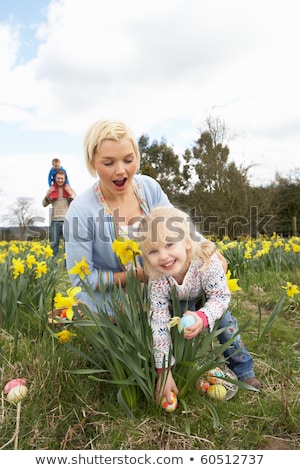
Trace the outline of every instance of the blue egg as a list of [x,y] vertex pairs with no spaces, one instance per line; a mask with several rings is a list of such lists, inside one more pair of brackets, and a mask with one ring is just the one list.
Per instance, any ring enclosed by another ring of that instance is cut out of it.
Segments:
[[187,328],[193,326],[195,322],[195,318],[191,315],[186,315],[181,318],[179,323],[178,324],[178,331],[181,332]]

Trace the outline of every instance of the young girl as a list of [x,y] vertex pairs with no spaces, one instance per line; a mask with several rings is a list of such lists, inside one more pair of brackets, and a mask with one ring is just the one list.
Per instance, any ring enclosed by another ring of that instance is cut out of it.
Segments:
[[[150,300],[150,321],[153,334],[155,363],[159,376],[156,387],[156,399],[159,403],[163,394],[170,404],[172,390],[177,396],[178,390],[170,369],[162,387],[161,384],[161,373],[163,366],[163,358],[166,358],[165,368],[168,366],[169,351],[172,346],[169,330],[169,324],[171,317],[169,308],[172,292],[175,287],[177,299],[191,301],[205,293],[206,302],[200,310],[193,311],[187,310],[183,315],[192,315],[195,320],[194,325],[185,330],[184,338],[189,340],[194,338],[205,328],[213,329],[215,323],[223,314],[228,309],[231,297],[226,278],[222,265],[215,252],[215,245],[208,241],[198,242],[191,220],[187,214],[173,207],[157,207],[141,221],[138,232],[138,239],[143,256],[145,273],[149,276]],[[175,365],[173,357],[170,365]]]

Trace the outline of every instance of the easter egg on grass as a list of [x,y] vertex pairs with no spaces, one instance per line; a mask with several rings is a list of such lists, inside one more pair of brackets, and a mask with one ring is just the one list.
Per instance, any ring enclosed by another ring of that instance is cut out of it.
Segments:
[[27,395],[28,391],[27,387],[23,385],[19,385],[11,389],[7,395],[7,400],[11,403],[16,403],[20,401]]
[[27,380],[22,378],[17,378],[19,379],[13,379],[8,382],[5,386],[4,389],[4,393],[7,394],[7,400],[11,403],[17,403],[23,399],[27,394],[28,390],[26,384],[27,386]]
[[178,324],[178,331],[180,332],[185,331],[185,329],[190,327],[194,325],[195,323],[195,318],[191,315],[186,315],[182,317],[181,317],[180,321]]
[[211,398],[221,401],[225,399],[226,397],[226,388],[221,384],[212,384],[207,390],[207,395]]
[[174,412],[178,405],[177,397],[174,392],[171,392],[172,399],[172,403],[168,403],[165,396],[163,397],[161,401],[161,405],[164,410],[169,413]]
[[5,386],[4,389],[4,393],[8,394],[14,387],[21,386],[26,386],[27,384],[27,380],[22,378],[17,378],[19,379],[13,379],[8,382]]
[[225,376],[222,370],[218,367],[217,367],[213,369],[212,369],[207,372],[207,380],[212,384],[218,384],[216,383],[222,384],[223,380],[222,380]]
[[198,391],[202,393],[206,393],[211,384],[210,383],[207,379],[203,377],[199,377],[196,383],[196,387]]

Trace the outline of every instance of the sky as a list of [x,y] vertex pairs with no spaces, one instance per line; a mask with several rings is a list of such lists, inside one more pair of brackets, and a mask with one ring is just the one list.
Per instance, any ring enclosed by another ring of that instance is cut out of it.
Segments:
[[97,120],[110,118],[124,120],[138,137],[146,133],[151,141],[165,139],[179,155],[193,146],[208,115],[223,121],[231,136],[229,160],[243,167],[252,166],[248,174],[253,184],[264,185],[273,180],[277,172],[284,176],[291,175],[297,166],[300,146],[300,72],[298,63],[300,38],[298,0],[143,0],[0,0],[0,160],[2,170],[0,174],[0,225],[6,225],[3,218],[20,197],[32,197],[34,213],[48,222],[48,211],[43,208],[41,202],[48,188],[47,178],[52,158],[59,157],[77,194],[95,183],[84,165],[83,142],[86,129]]

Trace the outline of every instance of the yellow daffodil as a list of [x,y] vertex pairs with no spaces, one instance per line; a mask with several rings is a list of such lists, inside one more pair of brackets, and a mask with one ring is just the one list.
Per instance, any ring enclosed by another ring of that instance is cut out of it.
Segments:
[[226,277],[228,285],[230,291],[233,292],[241,290],[241,288],[237,285],[238,281],[238,279],[231,279],[231,272],[229,269],[226,274]]
[[299,294],[299,289],[297,285],[293,285],[289,282],[286,282],[286,286],[280,286],[287,291],[287,296],[293,298],[295,294]]
[[296,253],[300,252],[300,244],[292,243],[292,248],[295,253]]
[[244,258],[247,259],[251,259],[252,256],[251,251],[252,250],[247,250],[246,252],[245,250]]
[[35,253],[37,255],[35,256],[40,256],[43,252],[43,248],[41,244],[37,242],[34,242],[31,247],[30,251]]
[[4,264],[7,257],[7,254],[3,252],[4,253],[0,253],[0,264]]
[[42,262],[37,262],[36,265],[36,269],[35,267],[36,274],[35,278],[38,279],[42,277],[42,274],[46,274],[47,272],[47,266],[45,262],[44,261]]
[[68,271],[69,274],[77,275],[83,280],[87,275],[91,274],[91,271],[90,271],[87,263],[85,258],[83,257],[81,261],[79,262],[76,261],[76,262],[75,266]]
[[257,259],[261,257],[265,254],[263,250],[258,250],[253,257],[253,259]]
[[27,254],[26,260],[26,264],[29,269],[32,269],[33,265],[36,264],[36,259],[34,255]]
[[12,259],[12,262],[13,276],[15,280],[19,275],[24,273],[25,269],[25,262],[19,258],[15,259],[15,258]]
[[65,308],[66,310],[66,316],[69,321],[73,321],[73,312],[72,307],[77,305],[77,301],[74,297],[83,289],[80,287],[71,287],[71,288],[67,290],[67,297],[62,296],[61,292],[57,294],[54,299],[54,305],[56,309]]
[[48,258],[49,258],[53,256],[53,251],[50,245],[46,245],[48,246],[44,247],[44,253],[47,259]]
[[55,334],[61,343],[66,343],[70,342],[72,337],[77,336],[77,334],[73,333],[72,333],[68,330],[63,330]]
[[283,240],[279,240],[275,242],[274,241],[273,246],[275,248],[279,248],[284,246],[284,244]]
[[13,243],[12,243],[9,248],[9,250],[15,254],[18,254],[19,252],[19,248]]
[[139,249],[139,244],[129,239],[122,240],[119,236],[118,239],[114,240],[113,244],[112,245],[112,249],[120,259],[122,264],[126,265],[127,264],[135,260],[136,256],[141,255],[141,251]]

